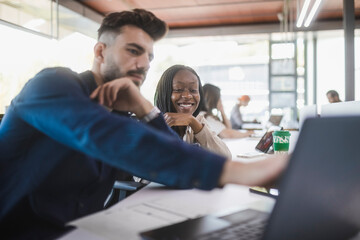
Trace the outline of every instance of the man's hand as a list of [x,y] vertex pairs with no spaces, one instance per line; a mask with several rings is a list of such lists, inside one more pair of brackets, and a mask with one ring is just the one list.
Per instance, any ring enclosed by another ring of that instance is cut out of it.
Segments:
[[248,163],[244,163],[233,161],[228,160],[225,164],[223,170],[219,183],[221,186],[230,183],[252,186],[267,186],[275,181],[283,171],[287,164],[289,156],[283,154],[271,156],[264,160]]
[[151,111],[153,105],[142,96],[140,92],[138,87],[134,84],[130,78],[120,78],[101,85],[92,92],[90,96],[91,99],[97,99],[99,103],[109,108],[114,109],[118,111],[126,111],[130,112],[135,113],[138,118],[141,118]]
[[203,126],[197,119],[190,114],[182,113],[174,113],[168,112],[164,114],[164,117],[166,122],[170,127],[175,126],[189,126],[193,129],[194,133],[196,133],[200,132]]

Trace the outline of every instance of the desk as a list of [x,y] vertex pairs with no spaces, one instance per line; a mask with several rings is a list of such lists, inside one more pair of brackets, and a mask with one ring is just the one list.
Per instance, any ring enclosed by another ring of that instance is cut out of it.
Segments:
[[264,211],[271,211],[272,207],[275,202],[272,198],[262,196],[255,194],[249,192],[248,187],[233,185],[228,185],[222,189],[215,189],[211,191],[191,190],[176,190],[168,189],[152,182],[150,185],[115,205],[109,209],[93,215],[72,222],[78,229],[63,237],[62,240],[79,239],[79,235],[87,239],[91,236],[95,239],[123,239],[136,240],[140,239],[138,233],[142,231],[167,225],[208,214],[225,215],[237,210],[252,208]]
[[[248,187],[229,184],[221,189],[215,189],[211,191],[203,191],[195,189],[187,190],[179,190],[169,189],[161,185],[152,182],[151,184],[120,202],[109,209],[77,220],[70,223],[78,228],[60,239],[62,240],[81,239],[95,240],[104,239],[121,239],[136,240],[140,239],[139,232],[168,225],[190,219],[209,214],[220,215],[225,215],[238,210],[249,208],[270,212],[275,202],[272,198],[266,197],[249,192]],[[236,156],[236,152],[253,149],[257,142],[255,139],[229,139],[225,140],[231,151]],[[250,161],[239,158],[234,157],[235,161]],[[253,162],[258,159],[252,159]]]
[[[237,157],[237,155],[243,153],[251,151],[255,151],[255,147],[259,141],[261,137],[247,137],[249,138],[237,139],[223,139],[232,154],[232,158],[236,161],[247,162],[259,160],[265,157],[267,156],[265,154],[263,157],[251,158],[243,158]],[[289,153],[291,153],[294,151],[299,134],[299,132],[297,131],[290,131],[290,138]],[[259,133],[263,134],[266,132],[261,131],[257,131],[254,133]]]
[[260,123],[245,123],[242,125],[242,129],[247,130],[261,130],[265,127]]

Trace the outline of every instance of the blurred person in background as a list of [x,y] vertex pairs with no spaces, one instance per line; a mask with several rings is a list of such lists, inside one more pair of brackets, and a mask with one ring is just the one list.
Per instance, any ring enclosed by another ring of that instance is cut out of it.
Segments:
[[243,124],[246,123],[259,123],[255,118],[254,121],[248,122],[250,121],[244,121],[240,110],[243,107],[249,106],[248,105],[251,99],[250,98],[248,95],[243,95],[236,100],[238,100],[236,104],[234,106],[231,112],[230,121],[233,129],[241,129]]
[[331,103],[341,102],[341,100],[340,100],[338,92],[334,90],[329,90],[326,94],[326,95],[330,104]]
[[[212,130],[215,131],[220,138],[242,138],[251,136],[255,132],[251,131],[242,132],[232,129],[231,123],[225,114],[221,98],[220,88],[211,84],[205,84],[203,87],[205,101],[202,107],[202,111]],[[221,120],[214,112],[214,110],[221,113]]]

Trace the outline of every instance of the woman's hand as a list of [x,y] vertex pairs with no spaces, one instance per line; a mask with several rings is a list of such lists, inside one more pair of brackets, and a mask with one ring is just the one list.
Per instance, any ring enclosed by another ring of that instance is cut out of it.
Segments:
[[254,130],[249,130],[244,133],[246,137],[249,137],[253,135],[254,134]]
[[170,127],[175,126],[190,126],[193,130],[195,134],[199,132],[200,132],[203,127],[203,125],[194,117],[190,114],[180,113],[174,113],[168,112],[164,114],[164,117],[166,122]]
[[217,109],[222,113],[224,113],[224,109],[223,106],[222,101],[220,98],[217,104]]

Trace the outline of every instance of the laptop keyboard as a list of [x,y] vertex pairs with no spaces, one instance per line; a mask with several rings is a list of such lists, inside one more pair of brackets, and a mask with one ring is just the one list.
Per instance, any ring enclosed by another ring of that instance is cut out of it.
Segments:
[[248,223],[243,223],[235,225],[230,226],[217,231],[202,235],[195,239],[202,240],[254,240],[261,239],[265,229],[267,221],[266,219],[257,219]]

